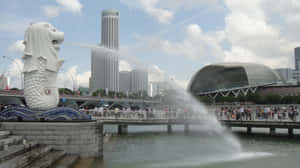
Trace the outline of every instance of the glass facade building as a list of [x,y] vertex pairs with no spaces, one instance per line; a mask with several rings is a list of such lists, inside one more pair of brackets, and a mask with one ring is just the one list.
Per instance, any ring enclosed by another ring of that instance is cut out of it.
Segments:
[[202,92],[206,92],[219,90],[224,89],[229,89],[239,87],[243,87],[249,85],[260,85],[274,83],[281,81],[281,79],[277,73],[270,68],[264,65],[257,64],[251,63],[222,63],[218,64],[214,64],[206,66],[198,71],[194,76],[191,81],[189,86],[189,90],[194,94]]

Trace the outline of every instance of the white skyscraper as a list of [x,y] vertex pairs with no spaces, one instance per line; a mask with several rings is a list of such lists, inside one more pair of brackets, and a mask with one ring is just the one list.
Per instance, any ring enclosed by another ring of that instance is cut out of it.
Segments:
[[132,70],[131,73],[131,91],[133,92],[146,91],[147,93],[148,87],[148,72],[143,70]]
[[119,74],[118,51],[100,47],[98,48],[93,48],[92,51],[91,67],[92,71],[91,70],[90,89],[93,91],[100,89],[106,89],[106,88],[111,91],[119,91]]
[[103,10],[102,15],[102,27],[101,32],[102,30],[101,39],[101,44],[106,47],[111,49],[115,49],[118,50],[119,48],[119,11],[117,10]]
[[121,71],[119,74],[119,90],[122,92],[126,93],[131,91],[131,72],[127,71]]
[[119,56],[118,52],[119,46],[119,10],[103,10],[102,14],[101,37],[101,47],[92,49],[91,70],[90,86],[90,90],[94,91],[98,89],[107,89],[111,91],[119,91]]

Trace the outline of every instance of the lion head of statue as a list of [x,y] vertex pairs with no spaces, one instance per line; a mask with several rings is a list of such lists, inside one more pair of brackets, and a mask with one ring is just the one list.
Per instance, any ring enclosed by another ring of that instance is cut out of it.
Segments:
[[38,22],[40,23],[32,23],[27,29],[25,33],[24,42],[25,46],[24,55],[23,60],[24,58],[24,72],[36,70],[37,62],[39,58],[42,58],[46,60],[46,68],[47,70],[57,72],[61,65],[63,61],[58,59],[58,52],[60,48],[60,44],[63,42],[64,38],[64,33],[62,32],[57,31],[55,27],[48,23],[42,22]]

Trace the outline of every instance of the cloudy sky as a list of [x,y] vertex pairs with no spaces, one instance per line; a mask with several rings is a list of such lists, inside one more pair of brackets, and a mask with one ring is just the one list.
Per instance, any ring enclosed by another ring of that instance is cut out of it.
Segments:
[[300,0],[251,0],[247,1],[241,0],[108,0],[87,1],[79,0],[1,0],[0,5],[0,53],[10,58],[0,58],[0,72],[5,73],[11,76],[11,86],[19,82],[12,82],[19,79],[18,73],[22,67],[21,59],[23,46],[21,42],[23,38],[26,27],[32,22],[46,21],[51,23],[59,30],[65,32],[65,42],[62,46],[59,55],[65,59],[65,63],[60,74],[60,86],[71,87],[82,85],[87,86],[90,73],[90,49],[69,44],[73,42],[94,45],[100,43],[100,32],[101,10],[114,8],[120,10],[120,56],[127,59],[121,62],[119,67],[123,70],[133,68],[138,65],[146,65],[155,70],[166,72],[175,79],[182,86],[186,86],[189,80],[197,70],[208,64],[220,62],[253,62],[265,64],[274,68],[294,66],[293,57],[293,50],[296,46],[300,46]]

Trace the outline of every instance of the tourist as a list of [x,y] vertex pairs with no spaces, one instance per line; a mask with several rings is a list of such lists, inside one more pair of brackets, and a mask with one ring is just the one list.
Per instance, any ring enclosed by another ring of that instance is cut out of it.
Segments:
[[278,111],[277,107],[274,107],[274,118],[273,118],[276,122],[278,119]]
[[243,120],[244,120],[245,114],[244,107],[241,106],[240,111],[240,119]]

